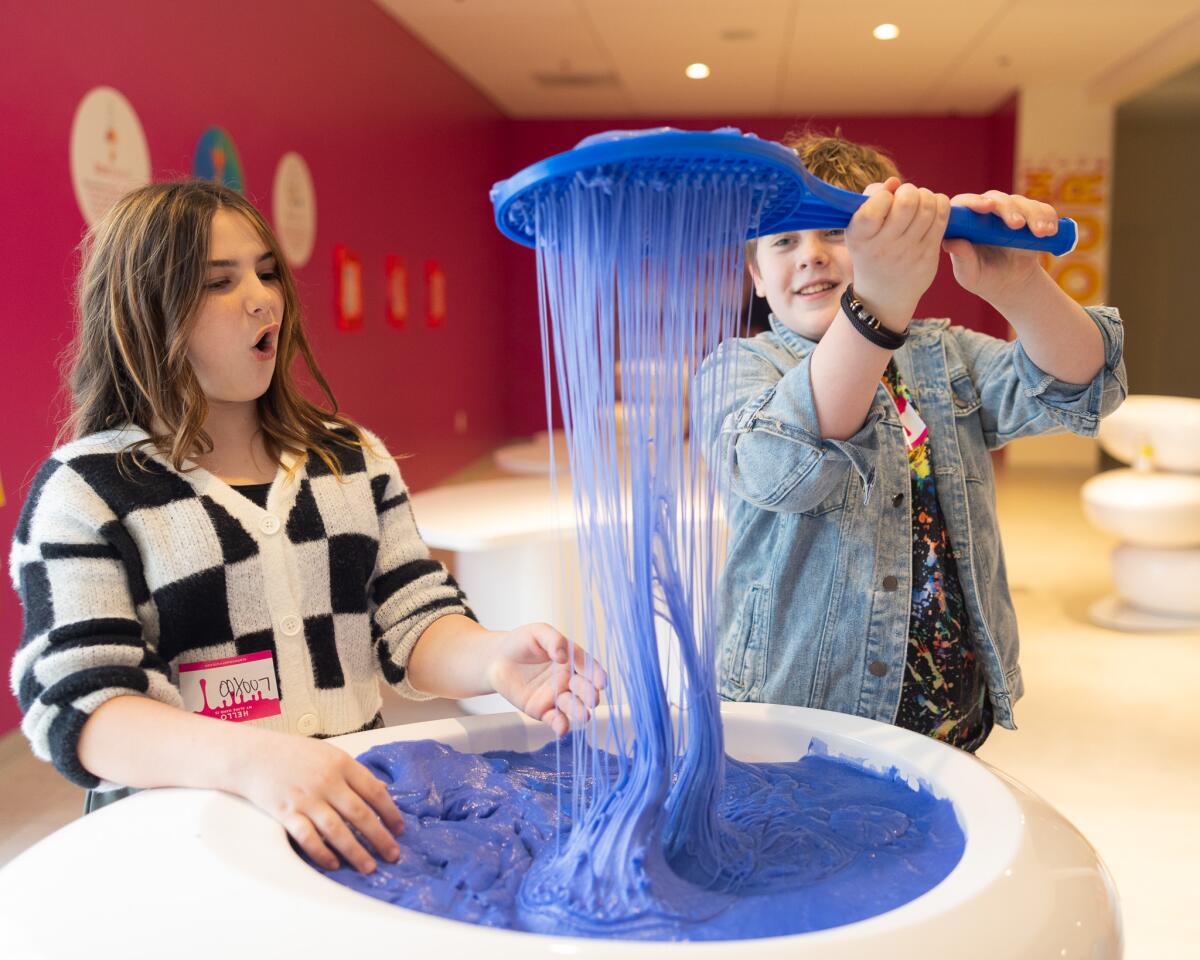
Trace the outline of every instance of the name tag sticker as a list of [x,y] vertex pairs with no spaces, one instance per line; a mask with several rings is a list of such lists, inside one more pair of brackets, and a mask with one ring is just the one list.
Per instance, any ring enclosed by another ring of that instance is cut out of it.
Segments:
[[914,449],[926,440],[928,433],[928,428],[918,413],[915,407],[902,396],[896,396],[895,400],[899,417],[905,433],[905,439],[908,450]]
[[180,688],[185,707],[189,712],[236,722],[240,722],[279,715],[281,711],[273,655],[269,650],[220,659],[179,664]]

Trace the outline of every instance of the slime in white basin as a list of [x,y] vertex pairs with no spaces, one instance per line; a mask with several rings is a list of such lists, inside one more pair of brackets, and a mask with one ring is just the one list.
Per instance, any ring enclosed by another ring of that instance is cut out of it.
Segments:
[[[0,956],[45,960],[94,956],[205,958],[227,952],[257,957],[390,956],[524,960],[568,956],[598,960],[660,957],[662,944],[549,936],[490,929],[416,913],[352,892],[315,871],[295,854],[280,825],[247,803],[215,791],[170,789],[141,793],[59,830],[0,870]],[[702,958],[753,952],[755,958],[925,959],[934,948],[941,956],[1006,958],[1059,957],[1118,958],[1122,941],[1116,893],[1107,871],[1085,839],[1042,799],[965,753],[896,727],[829,712],[759,704],[724,704],[722,713],[728,754],[747,761],[796,760],[816,738],[834,755],[862,760],[875,769],[894,767],[952,801],[967,840],[962,860],[942,883],[906,905],[864,921],[813,933],[749,941],[673,944],[669,949]],[[356,734],[331,741],[355,756],[377,743],[434,738],[461,751],[532,750],[547,742],[547,731],[514,713],[422,723]],[[71,923],[63,923],[64,905],[70,906]]]

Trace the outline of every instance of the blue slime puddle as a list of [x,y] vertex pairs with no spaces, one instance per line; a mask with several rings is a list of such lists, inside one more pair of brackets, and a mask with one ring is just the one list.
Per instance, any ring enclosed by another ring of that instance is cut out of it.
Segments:
[[[642,916],[637,924],[607,922],[604,916],[591,916],[586,928],[555,929],[553,918],[524,909],[519,894],[533,863],[544,863],[561,851],[570,830],[571,750],[551,743],[535,753],[500,751],[466,755],[434,740],[398,742],[374,747],[358,758],[388,785],[405,818],[400,859],[365,877],[348,867],[322,872],[354,890],[409,909],[486,926],[551,933],[645,940],[726,940],[797,934],[856,922],[895,908],[931,889],[951,872],[963,854],[965,840],[949,801],[935,797],[925,785],[914,789],[894,769],[881,773],[850,760],[829,757],[818,744],[795,762],[747,764],[727,757],[718,815],[722,838],[739,869],[713,882],[689,856],[686,842],[679,853],[644,870],[651,886],[669,890],[670,911]],[[617,758],[597,751],[616,771]]]

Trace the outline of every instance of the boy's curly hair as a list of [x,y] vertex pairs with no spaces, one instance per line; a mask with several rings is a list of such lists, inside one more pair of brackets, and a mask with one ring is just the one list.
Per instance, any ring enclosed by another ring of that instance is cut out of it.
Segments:
[[839,127],[832,136],[806,131],[799,134],[790,134],[782,143],[793,150],[808,170],[820,179],[840,188],[860,192],[872,183],[885,181],[890,177],[901,177],[893,158],[877,148],[843,139]]
[[[885,181],[890,177],[901,175],[893,159],[881,150],[872,146],[852,142],[842,137],[840,128],[836,128],[832,136],[809,130],[790,133],[781,143],[794,151],[807,169],[817,178],[843,189],[860,192],[872,183]],[[747,243],[747,256],[752,260],[756,251],[756,240]]]

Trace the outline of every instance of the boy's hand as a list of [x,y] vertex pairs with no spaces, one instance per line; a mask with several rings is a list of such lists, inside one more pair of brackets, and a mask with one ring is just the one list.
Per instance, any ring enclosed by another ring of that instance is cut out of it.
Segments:
[[394,837],[404,831],[404,820],[382,781],[346,753],[322,741],[265,731],[252,731],[263,738],[246,739],[247,748],[236,761],[238,793],[278,821],[313,861],[329,870],[340,866],[335,850],[353,867],[364,874],[375,871],[377,864],[359,839],[365,840],[381,857],[394,862],[401,853]]
[[[949,253],[955,277],[960,286],[1004,312],[1005,303],[1021,290],[1041,269],[1038,252],[1020,249],[976,244],[961,238],[944,240],[942,247]],[[1054,235],[1058,229],[1058,215],[1053,206],[1024,197],[993,190],[982,194],[959,194],[951,199],[952,205],[965,207],[975,212],[997,214],[1010,227],[1019,228],[1027,226],[1034,235],[1040,237]]]
[[494,689],[524,713],[551,726],[557,736],[565,735],[571,725],[584,722],[589,716],[607,682],[605,671],[580,648],[570,642],[552,626],[540,622],[517,628],[500,639],[498,655],[487,671]]
[[939,248],[949,215],[950,201],[947,197],[893,178],[881,184],[872,184],[863,192],[869,197],[855,213],[847,229],[846,240],[853,262],[855,291],[868,309],[886,326],[898,332],[906,329],[921,297],[932,282],[938,266]]

